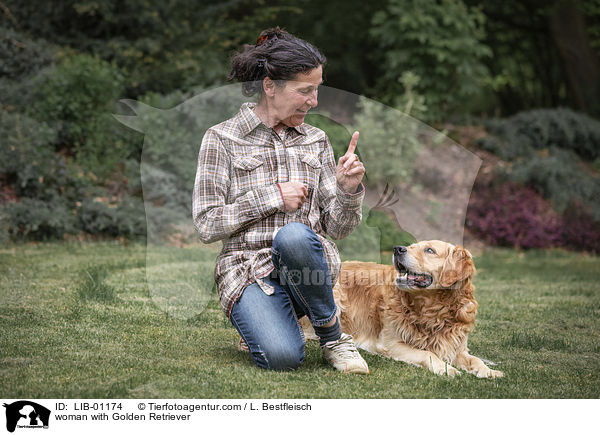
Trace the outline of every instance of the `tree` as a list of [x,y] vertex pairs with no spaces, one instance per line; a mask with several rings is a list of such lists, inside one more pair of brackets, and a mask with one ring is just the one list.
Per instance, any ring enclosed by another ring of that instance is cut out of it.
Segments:
[[[571,103],[576,109],[590,113],[600,114],[600,67],[597,54],[592,48],[586,29],[586,25],[580,2],[574,2],[558,1],[549,13],[549,28],[561,58],[567,81]],[[599,8],[600,2],[596,2]]]
[[579,1],[516,0],[509,2],[500,2],[492,0],[465,0],[468,4],[480,6],[486,17],[484,42],[492,49],[493,56],[486,58],[485,62],[491,73],[493,87],[500,106],[500,114],[508,115],[527,109],[567,106],[593,114],[600,114],[599,99],[598,53],[600,46],[600,0]]
[[429,109],[427,116],[429,120],[440,120],[443,114],[459,110],[464,105],[465,99],[472,98],[481,91],[488,73],[483,60],[491,55],[491,50],[483,42],[485,17],[478,8],[465,6],[462,0],[443,0],[439,2],[434,0],[389,0],[385,9],[379,12],[374,16],[371,34],[378,41],[379,47],[384,53],[385,71],[377,88],[380,94],[388,96],[389,100],[402,93],[402,87],[398,80],[403,72],[409,70],[417,74],[421,79],[417,91],[424,95]]

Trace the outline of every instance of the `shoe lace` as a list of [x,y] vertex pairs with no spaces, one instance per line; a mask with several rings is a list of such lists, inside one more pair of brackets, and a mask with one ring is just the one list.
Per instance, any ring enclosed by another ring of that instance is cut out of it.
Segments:
[[326,345],[330,350],[343,357],[354,357],[358,352],[355,345],[352,340],[352,336],[348,335],[343,335],[340,339],[334,342],[330,343]]

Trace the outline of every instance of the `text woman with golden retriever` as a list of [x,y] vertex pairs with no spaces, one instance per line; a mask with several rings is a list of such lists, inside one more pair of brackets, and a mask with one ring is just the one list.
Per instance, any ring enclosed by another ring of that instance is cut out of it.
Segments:
[[319,337],[325,358],[337,369],[345,372],[368,373],[368,366],[358,352],[350,336],[341,332],[332,290],[340,269],[340,258],[337,248],[325,235],[338,239],[348,236],[360,222],[364,188],[361,182],[366,169],[354,153],[359,133],[354,133],[347,152],[336,164],[329,140],[323,131],[303,122],[307,111],[316,106],[325,58],[313,45],[277,28],[262,32],[256,44],[245,48],[233,58],[230,78],[243,82],[243,93],[248,96],[259,94],[258,104],[244,103],[236,116],[207,130],[200,149],[193,199],[193,219],[201,240],[206,243],[223,240],[223,248],[217,259],[215,276],[222,308],[242,337],[254,362],[261,368],[278,370],[295,369],[304,361],[305,339],[297,318],[306,316]]

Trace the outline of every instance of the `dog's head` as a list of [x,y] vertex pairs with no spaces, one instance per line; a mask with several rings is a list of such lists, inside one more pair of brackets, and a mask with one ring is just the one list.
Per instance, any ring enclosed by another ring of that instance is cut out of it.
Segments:
[[411,291],[427,289],[442,289],[452,288],[457,283],[474,275],[475,269],[470,252],[463,247],[436,240],[418,242],[407,247],[403,246],[394,247],[393,262],[398,273],[396,284],[400,289]]

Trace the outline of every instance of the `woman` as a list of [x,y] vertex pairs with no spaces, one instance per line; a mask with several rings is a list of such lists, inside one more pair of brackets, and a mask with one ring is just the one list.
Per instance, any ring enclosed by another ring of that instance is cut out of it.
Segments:
[[295,369],[304,361],[304,337],[297,318],[307,315],[320,339],[325,359],[339,370],[357,373],[368,373],[367,365],[355,348],[350,336],[341,333],[332,291],[341,265],[336,245],[324,236],[340,239],[350,234],[360,221],[364,188],[361,183],[365,168],[354,153],[359,132],[353,135],[348,151],[336,165],[329,140],[323,131],[304,123],[305,114],[316,105],[325,57],[312,45],[278,28],[262,31],[256,46],[247,46],[233,58],[230,78],[242,81],[244,95],[261,94],[258,104],[244,103],[236,116],[207,130],[200,149],[193,201],[194,223],[202,241],[208,243],[223,239],[223,249],[217,259],[215,276],[222,307],[246,344],[254,361],[259,367],[276,370]]

